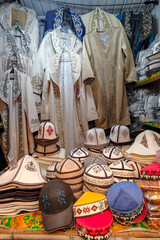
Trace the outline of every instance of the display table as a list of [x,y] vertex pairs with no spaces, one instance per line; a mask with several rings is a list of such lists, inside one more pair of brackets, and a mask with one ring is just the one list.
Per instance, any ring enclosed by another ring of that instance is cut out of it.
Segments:
[[[57,240],[82,240],[82,238],[78,236],[77,232],[75,227],[68,229],[60,230],[53,233],[47,233],[45,232],[43,227],[41,213],[40,211],[36,211],[36,212],[25,214],[20,215],[15,217],[3,218],[0,219],[1,224],[0,227],[0,240],[11,239],[22,240],[20,239],[27,240],[32,240],[36,239],[41,240],[39,239],[46,240],[52,239]],[[146,220],[143,220],[141,223],[135,224],[128,226],[126,226],[113,222],[112,233],[112,237],[110,238],[111,240],[115,239],[118,240],[126,238],[132,239],[136,238],[138,240],[137,238],[142,238],[148,239],[151,238],[160,239],[160,229],[153,229],[148,225]]]

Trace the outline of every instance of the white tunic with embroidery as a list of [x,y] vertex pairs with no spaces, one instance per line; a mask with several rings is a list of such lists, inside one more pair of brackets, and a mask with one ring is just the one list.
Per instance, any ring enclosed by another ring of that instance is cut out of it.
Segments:
[[54,123],[60,138],[60,145],[66,149],[67,155],[72,148],[83,146],[85,135],[88,128],[88,120],[92,120],[97,119],[97,114],[90,86],[86,86],[82,83],[81,74],[81,56],[82,44],[78,38],[69,29],[67,33],[61,32],[61,28],[57,28],[51,32],[47,33],[41,44],[33,69],[34,72],[32,80],[33,87],[38,91],[41,91],[43,86],[42,97],[42,101],[41,116],[42,120],[49,120]]
[[[33,153],[34,149],[34,142],[32,134],[33,132],[38,131],[39,123],[38,117],[36,109],[34,102],[34,98],[32,90],[31,80],[27,75],[20,72],[15,69],[13,77],[10,73],[10,70],[5,72],[2,76],[2,79],[0,85],[0,112],[1,112],[5,130],[3,134],[1,134],[2,147],[5,155],[9,162],[9,166],[11,166],[17,162],[22,156],[29,153]],[[9,80],[12,76],[14,80]]]

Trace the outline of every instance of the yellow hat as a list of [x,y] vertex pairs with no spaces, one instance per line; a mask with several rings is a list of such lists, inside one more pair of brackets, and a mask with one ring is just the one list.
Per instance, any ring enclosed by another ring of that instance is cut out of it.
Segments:
[[82,217],[94,215],[99,213],[102,212],[108,208],[107,200],[105,195],[99,193],[93,192],[85,192],[75,203],[73,206],[74,217]]

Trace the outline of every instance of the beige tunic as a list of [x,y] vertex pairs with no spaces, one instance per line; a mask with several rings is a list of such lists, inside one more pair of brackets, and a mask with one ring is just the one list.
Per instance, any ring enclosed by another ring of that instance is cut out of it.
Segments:
[[115,27],[119,27],[123,28],[122,24],[121,23],[118,18],[117,18],[112,14],[108,13],[104,11],[99,8],[96,8],[95,10],[88,13],[84,15],[82,15],[82,20],[85,26],[85,34],[89,33],[87,32],[92,32],[93,30],[105,28]]
[[[94,78],[94,80],[91,84],[92,89],[95,102],[97,109],[99,119],[95,121],[97,127],[107,129],[117,124],[122,125],[129,125],[130,121],[125,84],[134,81],[134,75],[135,71],[134,62],[128,40],[125,33],[123,28],[110,28],[97,32],[96,30],[85,35],[83,42],[83,81],[89,78]],[[100,38],[100,33],[103,38],[103,42]]]

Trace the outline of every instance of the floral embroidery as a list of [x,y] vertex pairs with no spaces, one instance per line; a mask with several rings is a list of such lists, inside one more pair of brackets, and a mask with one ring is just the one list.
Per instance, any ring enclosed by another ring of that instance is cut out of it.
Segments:
[[58,188],[58,193],[57,194],[58,198],[58,202],[62,203],[60,204],[62,205],[66,203],[67,203],[66,200],[66,196],[63,190],[62,191],[59,189]]
[[46,131],[46,133],[47,131],[49,136],[50,136],[54,130],[53,130],[51,126],[50,125]]
[[44,208],[45,209],[47,209],[51,204],[48,196],[47,193],[44,195],[43,196],[43,200],[42,200]]
[[29,161],[25,167],[28,171],[31,171],[36,172],[37,171],[36,166],[32,161],[30,163]]
[[139,143],[141,144],[145,147],[148,148],[148,142],[146,136],[144,135],[141,142]]

